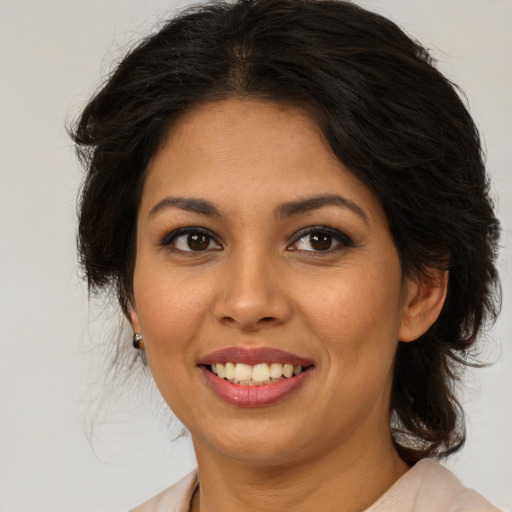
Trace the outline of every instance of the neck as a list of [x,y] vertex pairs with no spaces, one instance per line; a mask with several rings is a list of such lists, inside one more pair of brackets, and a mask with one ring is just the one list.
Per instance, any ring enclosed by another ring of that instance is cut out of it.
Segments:
[[356,442],[357,449],[342,447],[326,449],[324,453],[292,462],[273,465],[242,462],[227,458],[206,449],[194,439],[198,462],[200,489],[194,497],[191,512],[210,512],[215,510],[257,512],[272,510],[293,510],[299,512],[318,510],[325,512],[339,512],[341,503],[344,512],[359,512],[370,506],[409,469],[397,454],[389,436],[387,442],[375,442],[362,445]]

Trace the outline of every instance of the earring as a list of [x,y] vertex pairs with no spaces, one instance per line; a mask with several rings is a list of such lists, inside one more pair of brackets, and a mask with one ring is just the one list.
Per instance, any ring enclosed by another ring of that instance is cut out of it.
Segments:
[[144,346],[143,339],[142,335],[138,333],[134,333],[133,339],[132,344],[133,342],[133,347],[137,350],[144,350]]

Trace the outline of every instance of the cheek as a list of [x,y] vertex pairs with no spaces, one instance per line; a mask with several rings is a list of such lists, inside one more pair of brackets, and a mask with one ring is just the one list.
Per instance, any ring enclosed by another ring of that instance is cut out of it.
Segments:
[[[153,354],[159,358],[167,353],[172,353],[173,357],[177,357],[176,352],[183,354],[185,349],[192,341],[202,322],[204,322],[210,307],[211,297],[211,288],[205,280],[196,280],[188,278],[181,273],[176,273],[164,268],[157,277],[152,273],[146,273],[142,264],[140,272],[136,267],[134,279],[134,292],[141,329],[144,336],[148,359],[156,359]],[[165,360],[161,360],[161,364],[165,364]]]
[[209,310],[210,294],[207,287],[200,283],[177,277],[167,270],[160,272],[158,278],[150,274],[142,267],[136,270],[134,280],[134,291],[141,330],[143,334],[148,364],[154,380],[167,404],[179,417],[185,423],[189,422],[188,413],[182,414],[189,409],[187,402],[191,392],[192,374],[195,370],[195,341],[201,329]]
[[332,425],[356,426],[373,411],[380,421],[386,423],[396,350],[398,345],[398,331],[400,315],[400,289],[396,284],[373,275],[364,277],[352,273],[328,288],[321,291],[316,286],[303,305],[308,329],[318,341],[322,356],[320,360],[325,384],[317,400],[330,404],[328,415],[332,420]]
[[368,365],[378,367],[382,362],[383,368],[390,365],[397,345],[401,314],[400,273],[392,269],[386,274],[379,266],[372,272],[368,267],[362,271],[353,271],[346,275],[341,275],[327,283],[316,282],[315,286],[308,286],[308,291],[302,303],[303,315],[324,347],[331,364],[341,367],[345,372],[348,368],[352,373],[368,371]]

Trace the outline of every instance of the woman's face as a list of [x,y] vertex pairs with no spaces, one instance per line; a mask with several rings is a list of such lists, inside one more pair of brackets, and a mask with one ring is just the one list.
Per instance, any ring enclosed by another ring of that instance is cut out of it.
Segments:
[[[165,400],[191,433],[197,450],[246,461],[275,464],[300,460],[341,449],[359,451],[389,438],[389,403],[396,344],[407,328],[408,283],[402,280],[400,262],[381,207],[368,188],[337,160],[312,120],[300,110],[267,102],[232,100],[210,103],[189,112],[173,128],[149,166],[139,211],[132,319],[135,331],[142,333],[150,369]],[[213,372],[243,381],[243,385],[227,381]],[[288,378],[290,365],[302,372]]]

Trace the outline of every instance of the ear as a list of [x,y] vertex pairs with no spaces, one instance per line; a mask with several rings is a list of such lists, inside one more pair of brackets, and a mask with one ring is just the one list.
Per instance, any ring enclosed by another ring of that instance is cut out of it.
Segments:
[[129,320],[135,333],[140,333],[141,332],[139,319],[136,307],[133,303],[133,299],[129,304],[128,308]]
[[405,297],[401,321],[398,336],[399,341],[406,342],[414,341],[426,332],[434,323],[437,319],[443,307],[447,291],[449,274],[447,270],[437,270],[431,269],[426,273],[407,280],[405,286]]

